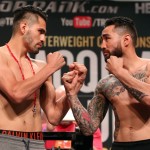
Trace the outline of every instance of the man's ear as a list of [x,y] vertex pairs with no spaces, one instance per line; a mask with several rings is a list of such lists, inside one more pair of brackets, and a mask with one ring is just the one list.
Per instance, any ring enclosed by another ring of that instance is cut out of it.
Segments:
[[27,26],[27,23],[24,21],[20,23],[20,30],[22,34],[25,34]]
[[127,47],[131,41],[131,36],[129,34],[125,34],[127,35],[124,35],[123,39],[124,47]]

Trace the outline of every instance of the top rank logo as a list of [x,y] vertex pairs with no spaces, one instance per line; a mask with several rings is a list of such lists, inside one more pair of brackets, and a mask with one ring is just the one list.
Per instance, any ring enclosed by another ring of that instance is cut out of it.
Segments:
[[73,26],[76,28],[91,28],[92,26],[92,18],[89,16],[76,16],[75,18],[74,16],[73,22]]

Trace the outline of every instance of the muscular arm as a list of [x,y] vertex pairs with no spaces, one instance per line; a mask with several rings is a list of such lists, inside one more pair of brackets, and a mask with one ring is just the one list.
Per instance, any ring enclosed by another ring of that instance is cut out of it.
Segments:
[[142,79],[139,80],[139,77],[137,80],[135,77],[139,76],[139,74],[137,74],[134,76],[131,75],[125,70],[120,71],[122,72],[121,74],[116,77],[124,84],[124,85],[128,91],[128,92],[132,94],[133,97],[140,102],[141,102],[149,106],[150,106],[150,86],[149,81],[150,79],[147,77],[146,76],[144,72],[140,74],[144,76],[144,80]]
[[[53,74],[56,70],[60,69],[64,64],[65,63],[63,59],[61,60],[57,55],[57,53],[53,54],[55,55],[49,55],[49,59],[55,59],[57,60],[55,60],[46,64],[39,72],[39,70],[35,70],[37,71],[35,75],[31,77],[29,77],[24,80],[22,79],[19,71],[18,66],[14,66],[16,65],[15,62],[12,66],[10,61],[9,63],[4,57],[0,58],[0,80],[0,89],[6,96],[10,100],[15,103],[20,103],[26,100],[29,100],[29,98],[34,92],[40,88],[42,84],[46,81],[49,76]],[[37,64],[33,64],[35,69],[39,67],[35,65]],[[26,74],[28,74],[27,72]]]
[[[43,110],[44,110],[49,122],[54,125],[58,125],[63,118],[66,114],[68,111],[70,107],[68,101],[67,102],[66,92],[64,88],[62,89],[63,88],[55,90],[52,84],[51,78],[48,78],[50,79],[46,81],[42,89],[42,99],[41,103]],[[81,64],[77,64],[79,63],[75,62],[69,66],[70,71],[71,70],[67,75],[71,76],[69,78],[72,80],[74,77],[76,73],[74,72],[78,72],[80,76],[79,76],[78,80],[80,84],[78,85],[80,86],[75,90],[79,90],[79,88],[82,85],[86,75],[87,69]],[[74,71],[75,70],[77,71]]]
[[76,64],[75,70],[64,74],[62,78],[66,91],[71,108],[74,116],[83,134],[88,135],[92,135],[96,130],[99,126],[105,115],[108,109],[108,102],[102,93],[102,81],[99,81],[95,90],[94,96],[89,105],[86,111],[86,109],[85,109],[78,98],[77,94],[82,86],[84,79],[85,79],[87,70],[85,66],[83,65],[78,65]]
[[108,60],[107,65],[107,69],[113,73],[120,82],[122,82],[128,91],[134,98],[140,102],[145,104],[146,105],[150,106],[150,80],[149,76],[150,72],[150,64],[146,64],[148,65],[144,68],[146,69],[141,69],[137,71],[133,74],[131,75],[128,70],[124,69],[119,63],[121,62],[115,63],[120,59],[113,57],[112,57]]
[[70,94],[68,98],[69,99],[74,116],[80,128],[83,133],[83,134],[88,135],[92,135],[96,130],[99,126],[105,116],[106,113],[108,109],[108,102],[102,94],[100,94],[100,90],[99,86],[101,85],[98,85],[95,91],[94,97],[92,99],[87,109],[87,110],[83,107],[78,98],[77,95],[71,96]]
[[58,125],[63,118],[66,114],[68,111],[70,107],[69,108],[69,103],[68,103],[65,90],[61,88],[59,88],[55,90],[52,83],[51,78],[48,78],[50,79],[46,81],[41,90],[40,102],[43,109],[49,122],[54,125]]

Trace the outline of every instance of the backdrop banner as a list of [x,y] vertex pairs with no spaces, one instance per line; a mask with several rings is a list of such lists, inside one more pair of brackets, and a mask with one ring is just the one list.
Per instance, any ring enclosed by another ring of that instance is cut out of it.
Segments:
[[[101,32],[103,28],[105,21],[109,18],[115,16],[124,16],[132,18],[135,22],[138,31],[137,54],[144,58],[149,58],[150,54],[149,50],[150,46],[150,2],[114,2],[92,1],[84,0],[86,1],[68,1],[63,0],[59,1],[43,0],[15,0],[17,1],[9,0],[0,0],[0,46],[4,45],[10,39],[13,21],[13,16],[12,18],[13,11],[17,9],[18,7],[30,4],[35,6],[40,7],[47,12],[49,16],[47,26],[46,40],[44,45],[37,55],[31,55],[31,57],[37,59],[46,60],[46,56],[49,52],[60,51],[64,56],[66,60],[66,65],[60,70],[53,74],[53,82],[56,88],[62,84],[61,80],[62,74],[68,71],[68,65],[75,61],[85,64],[88,69],[87,77],[83,86],[79,94],[80,102],[84,105],[85,109],[93,95],[96,86],[99,80],[109,74],[105,69],[105,63],[100,47],[100,40]],[[103,145],[105,148],[109,149],[113,140],[114,122],[114,117],[112,112],[110,108],[104,120],[100,127],[101,128]]]

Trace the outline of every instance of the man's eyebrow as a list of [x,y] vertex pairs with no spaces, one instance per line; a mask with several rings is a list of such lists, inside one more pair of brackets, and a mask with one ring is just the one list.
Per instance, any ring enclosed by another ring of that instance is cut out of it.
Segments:
[[111,36],[109,34],[105,33],[106,34],[101,34],[101,39],[102,37],[106,37]]

